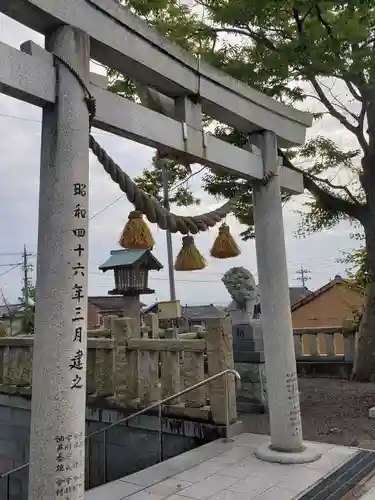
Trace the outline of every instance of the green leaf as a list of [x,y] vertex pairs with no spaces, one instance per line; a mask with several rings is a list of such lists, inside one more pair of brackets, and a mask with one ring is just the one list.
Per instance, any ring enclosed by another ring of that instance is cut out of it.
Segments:
[[[333,183],[339,173],[346,172],[350,177],[349,188],[359,204],[365,205],[367,200],[360,181],[362,170],[360,159],[369,143],[366,136],[364,115],[371,99],[371,89],[375,88],[375,5],[372,1],[285,0],[198,0],[205,12],[175,0],[126,0],[124,4],[167,37],[187,50],[249,85],[289,105],[304,103],[314,93],[315,98],[336,121],[336,126],[347,129],[346,133],[355,137],[359,143],[358,148],[344,147],[322,135],[312,137],[301,147],[283,152],[297,166],[323,180],[316,183],[326,196],[312,195],[304,206],[299,234],[305,234],[333,227],[343,219],[353,220],[345,211],[345,203],[334,203],[335,199],[354,202],[343,189],[335,189],[323,182],[325,178]],[[203,185],[206,192],[218,198],[227,199],[240,189],[245,193],[236,208],[235,217],[250,228],[243,233],[244,239],[253,235],[251,183],[216,170],[204,176]],[[205,116],[205,126],[213,127],[215,135],[240,147],[246,143],[247,137],[225,125],[216,123]],[[161,199],[161,173],[155,165],[136,180],[144,190]],[[134,82],[115,72],[111,72],[111,90],[137,100]],[[185,185],[173,193],[173,202],[184,206],[198,201]],[[190,176],[189,170],[172,162],[169,167],[171,186]],[[345,89],[346,95],[338,95],[335,89],[335,81]],[[314,113],[315,119],[321,119],[324,113],[320,109]],[[335,196],[327,199],[327,194]]]

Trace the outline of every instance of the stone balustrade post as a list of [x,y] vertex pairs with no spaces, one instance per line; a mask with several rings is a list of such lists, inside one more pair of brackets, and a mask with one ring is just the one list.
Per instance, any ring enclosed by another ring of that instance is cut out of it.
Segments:
[[106,348],[102,348],[98,347],[95,351],[95,373],[96,377],[95,378],[96,390],[95,392],[97,397],[104,397],[111,396],[114,392],[114,376],[112,358],[113,353],[112,349]]
[[121,404],[128,404],[138,397],[138,351],[127,349],[127,339],[138,337],[139,331],[136,323],[138,319],[132,318],[125,318],[111,317],[110,323],[111,335],[114,341],[114,388],[116,403]]
[[143,320],[145,324],[149,329],[149,334],[148,338],[158,338],[159,334],[159,319],[157,314],[155,313],[151,313],[144,315]]
[[[206,321],[206,331],[204,335],[207,347],[208,373],[209,377],[225,370],[234,368],[232,340],[232,332],[231,323],[229,318],[214,318]],[[213,421],[217,424],[226,425],[226,408],[228,408],[228,417],[230,423],[237,420],[236,397],[236,383],[233,376],[229,374],[227,377],[221,377],[210,383],[209,391],[212,416]]]

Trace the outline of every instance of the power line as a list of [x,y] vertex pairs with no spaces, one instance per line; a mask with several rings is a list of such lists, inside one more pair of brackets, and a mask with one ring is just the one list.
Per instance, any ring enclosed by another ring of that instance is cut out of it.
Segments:
[[[36,119],[20,116],[10,114],[6,113],[0,113],[0,117],[14,119],[22,121],[38,123],[42,123],[42,119]],[[96,130],[95,134],[109,137],[113,137],[114,135],[109,133],[103,132],[97,132]]]
[[6,271],[1,274],[0,273],[0,277],[4,276],[5,275],[13,270],[18,267],[22,265],[22,263],[18,263],[16,264],[12,267]]
[[108,205],[106,206],[98,212],[92,215],[89,219],[90,220],[94,219],[94,218],[102,213],[113,205],[118,201],[126,196],[125,193],[117,198],[112,202]]

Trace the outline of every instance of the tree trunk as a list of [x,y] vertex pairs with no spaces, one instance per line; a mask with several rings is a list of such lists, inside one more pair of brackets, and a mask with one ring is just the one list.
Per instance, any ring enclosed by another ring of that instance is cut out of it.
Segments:
[[[363,382],[375,381],[375,152],[374,141],[370,140],[370,149],[372,153],[369,150],[362,160],[363,174],[362,184],[365,190],[367,203],[367,207],[366,213],[362,222],[364,226],[366,242],[366,246],[368,262],[368,271],[369,283],[366,289],[366,298],[365,307],[359,329],[354,371],[354,376],[356,380]],[[375,133],[371,138],[374,139]]]
[[360,324],[357,347],[354,371],[354,376],[356,380],[364,382],[375,380],[375,281],[367,285],[365,310]]

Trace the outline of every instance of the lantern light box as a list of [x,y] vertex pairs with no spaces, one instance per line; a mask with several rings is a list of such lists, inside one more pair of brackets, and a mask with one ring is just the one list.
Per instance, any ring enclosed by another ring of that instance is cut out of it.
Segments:
[[148,274],[150,270],[160,270],[164,267],[154,256],[149,250],[120,249],[122,250],[112,250],[110,258],[98,268],[104,272],[110,270],[114,271],[115,286],[114,290],[107,292],[111,295],[116,295],[131,296],[145,294],[151,294],[156,292],[148,287]]

